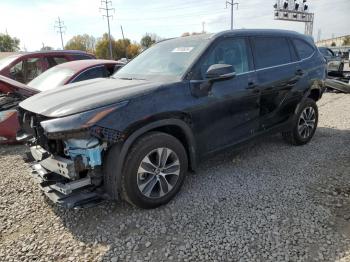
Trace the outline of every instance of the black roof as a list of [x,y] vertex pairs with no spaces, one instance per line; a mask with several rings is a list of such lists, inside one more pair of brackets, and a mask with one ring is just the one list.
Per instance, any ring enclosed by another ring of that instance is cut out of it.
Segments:
[[220,37],[225,36],[257,36],[255,35],[262,36],[282,36],[300,38],[305,40],[309,42],[313,42],[313,41],[312,37],[293,31],[289,30],[273,29],[237,29],[235,30],[228,30],[212,34],[202,34],[198,35],[188,36],[186,37],[194,38],[211,39],[213,40]]
[[213,36],[214,38],[227,35],[233,35],[238,36],[242,35],[247,36],[252,36],[256,35],[263,36],[283,36],[290,37],[301,38],[307,41],[313,41],[313,37],[305,35],[291,30],[271,29],[238,29],[236,30],[229,30],[221,32],[218,33]]

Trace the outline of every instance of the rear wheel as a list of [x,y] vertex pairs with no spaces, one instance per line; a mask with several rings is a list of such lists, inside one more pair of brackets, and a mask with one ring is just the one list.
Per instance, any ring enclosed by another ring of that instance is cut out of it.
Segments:
[[316,130],[318,122],[318,109],[315,101],[309,98],[304,102],[303,102],[299,109],[296,117],[295,117],[291,131],[285,132],[282,133],[283,138],[288,142],[294,145],[303,145],[309,142],[312,138]]
[[127,157],[125,162],[122,180],[122,194],[124,199],[134,205],[143,208],[155,208],[170,201],[180,189],[185,177],[188,165],[187,154],[181,142],[174,137],[165,133],[155,132],[151,132],[138,139],[132,147]]

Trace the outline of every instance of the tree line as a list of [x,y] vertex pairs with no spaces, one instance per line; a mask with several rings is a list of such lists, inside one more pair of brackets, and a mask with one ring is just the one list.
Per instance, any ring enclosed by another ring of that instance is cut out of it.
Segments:
[[[87,34],[73,36],[65,45],[65,49],[70,50],[79,50],[88,52],[94,54],[97,58],[104,59],[110,59],[109,50],[109,40],[108,35],[106,32],[102,37],[98,38]],[[146,49],[161,39],[160,37],[155,34],[146,33],[141,39],[140,43],[133,42],[129,39],[115,39],[111,36],[112,46],[112,51],[113,59],[117,60],[122,58],[126,58],[131,59],[138,55],[142,50]],[[14,52],[19,51],[20,40],[7,34],[0,34],[0,52]],[[40,50],[44,51],[53,50],[51,46],[43,46]]]

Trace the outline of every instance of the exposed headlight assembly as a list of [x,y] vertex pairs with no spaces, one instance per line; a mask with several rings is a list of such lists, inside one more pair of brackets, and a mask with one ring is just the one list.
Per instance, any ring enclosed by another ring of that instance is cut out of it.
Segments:
[[90,134],[89,129],[93,126],[99,121],[114,111],[126,105],[129,101],[124,101],[119,103],[107,106],[77,114],[72,115],[70,116],[43,121],[40,124],[44,130],[49,139],[70,138],[77,138],[87,136]]

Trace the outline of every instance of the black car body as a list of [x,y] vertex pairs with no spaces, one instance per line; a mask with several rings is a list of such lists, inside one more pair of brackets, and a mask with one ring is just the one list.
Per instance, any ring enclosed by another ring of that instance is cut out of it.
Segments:
[[159,43],[145,51],[109,79],[98,79],[81,82],[66,88],[40,93],[22,102],[19,108],[19,118],[22,129],[18,134],[18,139],[27,141],[34,159],[33,174],[49,197],[54,201],[67,207],[80,206],[105,197],[115,199],[120,196],[129,202],[141,207],[151,208],[168,202],[178,191],[188,168],[194,170],[202,159],[225,148],[241,143],[263,134],[280,131],[288,141],[298,145],[307,143],[314,133],[317,125],[317,107],[315,103],[322,96],[326,74],[325,61],[310,38],[292,31],[272,30],[234,30],[211,35],[201,35],[167,40]]

